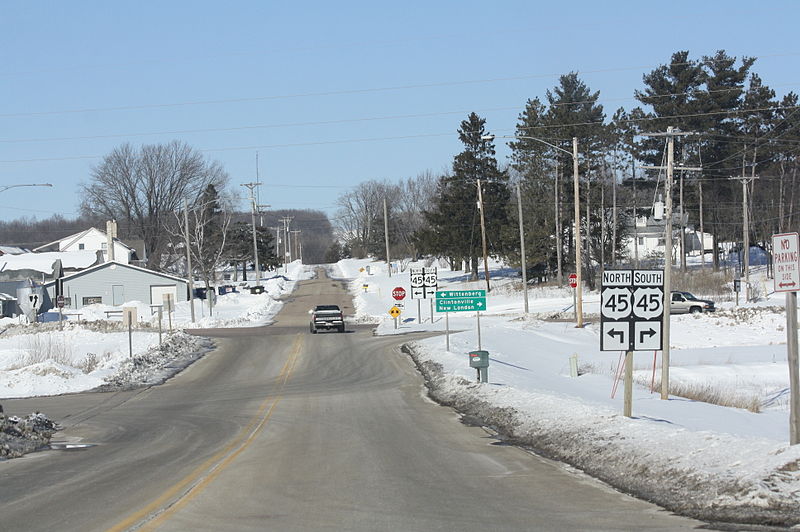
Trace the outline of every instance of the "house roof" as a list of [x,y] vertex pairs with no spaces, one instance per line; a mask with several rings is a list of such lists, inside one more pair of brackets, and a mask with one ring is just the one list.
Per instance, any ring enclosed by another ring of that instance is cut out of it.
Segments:
[[13,255],[17,255],[30,252],[28,250],[22,247],[12,246],[4,246],[0,245],[0,255],[6,255],[4,254]]
[[[91,267],[64,277],[60,280],[67,281],[85,275],[89,274],[95,271],[113,266],[135,270],[172,280],[188,283],[188,280],[181,277],[171,275],[128,264],[121,263],[116,261],[109,261]],[[54,281],[49,282],[45,286],[54,283]]]
[[[104,232],[94,227],[91,227],[78,233],[64,237],[36,248],[32,251],[36,252],[40,250],[46,249],[57,244],[67,241],[67,243],[62,247],[66,250],[82,238],[91,232],[99,233],[103,238],[107,238],[107,233]],[[118,239],[114,237],[114,242],[125,247],[126,248],[133,249]]]
[[61,265],[63,269],[83,269],[88,268],[96,264],[98,260],[98,256],[96,251],[88,250],[83,251],[61,252],[29,253],[25,253],[20,255],[3,255],[0,259],[0,272],[24,270],[30,270],[40,272],[47,274],[53,274],[54,270],[54,266],[57,261],[61,261]]

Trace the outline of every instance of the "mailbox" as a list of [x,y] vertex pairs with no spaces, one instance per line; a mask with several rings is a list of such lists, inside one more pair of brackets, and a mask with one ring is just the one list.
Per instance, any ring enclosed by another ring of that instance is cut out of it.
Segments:
[[470,359],[470,367],[480,369],[489,367],[489,352],[484,350],[480,350],[478,351],[473,351],[469,353]]

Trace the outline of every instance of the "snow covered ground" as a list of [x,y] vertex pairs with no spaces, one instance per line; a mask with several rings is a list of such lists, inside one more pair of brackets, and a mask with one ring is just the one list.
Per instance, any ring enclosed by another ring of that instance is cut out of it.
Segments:
[[[650,352],[636,352],[633,418],[623,417],[622,384],[615,380],[621,364],[620,353],[599,351],[599,320],[589,318],[586,328],[576,329],[573,322],[542,319],[557,314],[568,319],[572,316],[572,293],[570,289],[536,288],[529,291],[530,314],[525,317],[518,277],[493,264],[492,289],[487,300],[488,309],[481,317],[481,347],[490,352],[489,384],[477,384],[475,370],[469,368],[467,352],[478,348],[475,313],[450,313],[449,322],[451,333],[449,352],[444,335],[412,342],[407,348],[426,377],[433,397],[496,428],[503,436],[578,467],[620,489],[648,498],[670,509],[708,520],[727,520],[765,524],[795,524],[800,522],[800,446],[788,446],[788,373],[783,295],[773,295],[759,303],[738,307],[726,302],[716,314],[672,316],[671,384],[687,398],[674,395],[666,402],[650,389],[651,382],[659,383],[661,362]],[[430,303],[407,299],[397,329],[387,312],[395,302],[391,295],[393,287],[403,286],[410,295],[409,264],[389,278],[385,263],[347,259],[330,268],[332,275],[350,279],[356,307],[356,321],[377,323],[379,334],[405,334],[423,330],[445,330],[445,316],[430,312]],[[451,289],[485,289],[485,281],[469,282],[464,273],[439,266],[439,287]],[[599,293],[585,293],[585,314],[599,315]],[[720,403],[730,402],[750,408],[725,407],[687,397],[713,397]],[[580,377],[570,377],[570,356],[577,355]]]
[[[126,380],[138,382],[151,378],[151,372],[137,373],[131,370],[127,330],[121,326],[119,314],[111,314],[110,320],[105,313],[123,308],[101,305],[90,305],[79,310],[81,321],[65,321],[62,331],[57,323],[21,325],[17,319],[6,318],[0,320],[0,399],[68,393],[92,389],[113,382],[121,386]],[[207,301],[195,300],[196,322],[192,323],[189,302],[178,303],[172,316],[172,329],[248,326],[267,324],[283,305],[277,298],[293,290],[298,280],[310,278],[314,273],[298,261],[290,265],[288,273],[276,275],[262,281],[266,293],[258,295],[242,292],[226,294],[218,297],[210,316]],[[181,336],[172,340],[169,352],[162,353],[158,349],[159,338],[157,316],[152,314],[148,304],[133,301],[121,306],[136,306],[140,326],[132,335],[133,357],[140,362],[138,368],[163,365],[165,357],[184,355],[182,346],[195,344],[189,337]],[[165,315],[162,322],[165,342],[169,329],[169,318]]]

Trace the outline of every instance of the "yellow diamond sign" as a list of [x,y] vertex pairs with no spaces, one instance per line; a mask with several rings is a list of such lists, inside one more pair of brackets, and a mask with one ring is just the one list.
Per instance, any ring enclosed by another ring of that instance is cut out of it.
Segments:
[[396,306],[393,306],[390,310],[389,308],[389,313],[391,317],[396,318],[401,314],[401,310]]

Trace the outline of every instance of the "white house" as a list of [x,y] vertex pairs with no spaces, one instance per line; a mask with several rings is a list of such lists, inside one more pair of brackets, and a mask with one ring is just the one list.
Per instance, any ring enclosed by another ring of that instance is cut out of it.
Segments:
[[[34,249],[33,252],[52,251],[68,252],[77,251],[102,251],[104,261],[108,262],[108,247],[109,239],[107,233],[92,227],[85,231],[62,238]],[[123,243],[119,239],[113,238],[114,260],[123,264],[129,264],[134,257],[135,252],[132,248]]]
[[[660,198],[654,204],[650,216],[636,216],[634,227],[630,227],[630,236],[625,243],[626,249],[629,257],[641,260],[654,257],[665,257],[665,235],[666,221],[663,202]],[[673,246],[672,255],[675,259],[680,253],[680,240],[681,218],[685,229],[685,241],[687,255],[700,255],[701,250],[713,251],[713,239],[711,234],[701,233],[688,224],[688,214],[682,214],[680,206],[672,213],[673,239]]]

